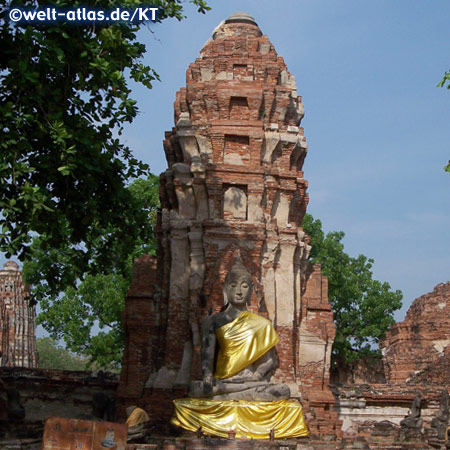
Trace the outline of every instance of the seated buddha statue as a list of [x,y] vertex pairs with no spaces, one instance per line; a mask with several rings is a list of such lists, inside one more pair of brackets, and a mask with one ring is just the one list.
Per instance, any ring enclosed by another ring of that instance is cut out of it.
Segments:
[[171,420],[171,424],[193,432],[220,437],[229,437],[231,432],[236,439],[278,439],[307,436],[309,433],[305,423],[301,405],[296,399],[290,399],[290,390],[287,385],[270,383],[271,374],[276,367],[277,360],[274,347],[279,340],[271,321],[247,310],[247,305],[252,295],[252,283],[250,274],[239,257],[225,279],[223,290],[225,307],[223,311],[209,316],[202,323],[202,381],[192,381],[188,398],[174,399],[174,415]]
[[274,347],[279,340],[271,321],[247,311],[247,306],[252,294],[252,285],[251,276],[239,257],[226,277],[223,290],[225,309],[218,313],[210,315],[202,323],[202,366],[203,380],[191,382],[190,396],[198,398],[208,398],[214,400],[236,400],[271,401],[288,399],[290,395],[289,387],[281,384],[270,384],[270,377],[277,363]]

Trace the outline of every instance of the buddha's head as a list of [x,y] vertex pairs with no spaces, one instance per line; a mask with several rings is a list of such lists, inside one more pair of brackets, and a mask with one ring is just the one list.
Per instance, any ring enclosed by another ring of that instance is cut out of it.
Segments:
[[137,407],[137,406],[134,405],[132,406],[127,407],[125,411],[126,411],[127,419]]
[[252,290],[252,286],[251,275],[243,264],[240,255],[239,255],[235,263],[228,274],[227,274],[223,288],[225,305],[231,304],[241,309],[247,305],[250,301]]

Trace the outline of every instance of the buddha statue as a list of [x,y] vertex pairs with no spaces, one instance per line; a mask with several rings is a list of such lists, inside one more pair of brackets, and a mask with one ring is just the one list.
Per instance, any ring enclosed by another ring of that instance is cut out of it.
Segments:
[[410,411],[406,417],[400,421],[400,425],[402,429],[406,430],[407,429],[421,429],[423,424],[423,420],[421,417],[421,393],[419,392],[416,396],[412,402]]
[[301,404],[296,399],[290,399],[290,388],[282,384],[272,384],[269,379],[276,366],[277,360],[274,348],[279,340],[271,321],[246,310],[252,293],[252,283],[250,274],[239,257],[226,277],[223,289],[225,309],[220,312],[209,316],[202,322],[202,380],[192,382],[190,386],[189,397],[174,400],[175,411],[170,423],[174,425],[201,434],[223,437],[233,436],[238,439],[275,439],[307,436],[309,432],[304,421]]
[[446,431],[448,427],[450,418],[449,407],[450,400],[448,392],[446,388],[441,390],[440,406],[439,411],[437,415],[431,422],[431,427],[437,429],[438,439],[444,439]]
[[278,341],[278,337],[272,324],[269,320],[248,311],[247,306],[252,294],[252,283],[250,274],[239,257],[226,277],[223,289],[225,309],[218,313],[210,315],[202,323],[202,365],[203,381],[191,383],[190,396],[199,398],[204,397],[216,400],[237,400],[270,401],[288,399],[290,395],[289,386],[270,383],[270,377],[276,366],[277,359],[275,354],[274,347]]

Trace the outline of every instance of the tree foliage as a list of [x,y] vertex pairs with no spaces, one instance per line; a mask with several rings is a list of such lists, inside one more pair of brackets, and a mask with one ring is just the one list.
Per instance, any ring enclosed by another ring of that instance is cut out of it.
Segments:
[[[3,134],[0,143],[0,249],[9,257],[14,254],[22,260],[30,253],[32,237],[38,235],[41,240],[40,247],[46,251],[56,251],[65,255],[65,262],[47,269],[46,282],[56,292],[60,283],[70,284],[64,269],[69,263],[79,272],[89,271],[95,273],[108,268],[125,271],[119,261],[126,261],[129,250],[145,231],[146,213],[137,209],[130,191],[126,189],[128,181],[148,174],[148,167],[133,156],[129,148],[119,142],[123,125],[132,121],[138,111],[136,101],[132,99],[128,79],[134,80],[149,88],[158,77],[152,69],[141,62],[146,47],[135,39],[140,24],[118,23],[107,25],[96,23],[75,25],[62,22],[26,25],[12,23],[6,18],[12,2],[3,0],[0,4],[0,128]],[[156,0],[151,3],[160,8],[159,20],[169,17],[181,19],[183,15],[181,0]],[[81,5],[107,8],[117,6],[133,7],[141,3],[135,0],[87,0]],[[14,6],[35,7],[49,5],[41,0],[14,1]],[[52,0],[52,7],[75,7],[82,3]],[[208,8],[203,0],[191,0],[202,13]]]
[[121,362],[124,342],[123,333],[120,326],[121,313],[124,307],[124,299],[129,285],[128,281],[119,275],[102,275],[98,274],[94,276],[88,275],[77,288],[68,287],[60,299],[52,302],[45,300],[41,302],[42,312],[38,315],[37,323],[43,325],[53,339],[63,339],[68,349],[76,354],[83,354],[89,357],[91,362],[95,362],[100,366],[106,368],[117,368]]
[[87,361],[81,357],[73,354],[61,346],[53,339],[49,337],[45,337],[43,338],[37,338],[37,349],[39,357],[39,367],[46,369],[77,370],[86,370]]
[[320,220],[314,220],[311,215],[306,214],[303,220],[303,228],[311,238],[311,261],[321,264],[323,274],[328,277],[329,285],[329,298],[333,311],[337,330],[333,348],[333,361],[351,364],[364,355],[375,354],[374,346],[394,322],[393,313],[401,307],[402,293],[398,291],[391,291],[390,285],[386,282],[377,281],[372,278],[372,268],[374,261],[363,255],[352,257],[345,252],[343,242],[344,232],[330,232],[325,235]]
[[[450,71],[445,73],[443,79],[438,83],[437,87],[445,87],[445,85],[447,89],[450,89]],[[449,173],[450,173],[450,159],[448,163],[443,169]]]
[[[133,224],[133,218],[136,214],[141,218],[134,223],[136,231],[131,242],[127,239],[126,232],[119,223],[116,228],[109,225],[110,235],[115,235],[116,239],[111,239],[107,242],[100,236],[98,240],[93,240],[90,255],[91,259],[84,264],[77,260],[77,250],[67,243],[55,248],[49,242],[46,234],[34,237],[27,257],[23,266],[23,275],[26,283],[32,285],[31,298],[36,302],[45,302],[49,304],[57,299],[59,295],[69,287],[75,287],[86,275],[107,274],[114,274],[130,280],[132,263],[134,258],[145,253],[154,253],[156,249],[156,242],[154,234],[154,227],[156,223],[156,216],[159,205],[159,177],[149,174],[146,179],[139,178],[125,188],[126,193],[130,200],[127,213],[132,216],[124,219]],[[100,256],[106,244],[108,248],[109,261],[103,261]]]
[[[143,239],[138,239],[131,248],[116,250],[124,244],[118,239],[110,250],[113,255],[127,254],[124,271],[114,270],[110,273],[92,273],[82,272],[75,266],[71,265],[71,254],[61,249],[53,249],[46,246],[42,236],[33,238],[30,258],[26,260],[23,268],[24,280],[32,285],[31,296],[39,301],[41,311],[36,321],[43,326],[54,340],[64,340],[66,347],[72,352],[85,355],[90,362],[104,369],[113,370],[118,368],[122,360],[124,338],[120,323],[126,293],[130,284],[133,259],[145,253],[152,254],[156,249],[156,242],[153,231],[156,221],[156,215],[159,204],[159,178],[151,174],[146,180],[140,179],[133,182],[127,189],[137,208],[145,212],[147,218],[142,231]],[[63,277],[51,283],[46,282],[55,265],[59,267],[58,271]]]
[[442,80],[438,83],[437,87],[442,87],[446,86],[447,89],[450,89],[450,71],[445,73]]
[[[13,254],[25,261],[24,278],[33,285],[32,298],[42,303],[38,321],[57,339],[63,337],[69,350],[82,353],[103,365],[117,365],[121,351],[120,311],[130,274],[133,257],[154,250],[153,227],[158,201],[158,180],[148,172],[148,166],[135,158],[130,149],[120,141],[123,126],[132,121],[138,112],[136,101],[131,96],[130,79],[150,88],[159,75],[141,62],[146,48],[136,39],[141,23],[89,23],[73,25],[68,23],[14,24],[7,19],[10,6],[32,8],[50,6],[43,0],[0,1],[0,127],[2,134],[0,141],[0,248],[9,257]],[[89,0],[83,1],[51,0],[51,6],[63,8],[80,6],[104,8],[141,6],[139,0]],[[158,8],[158,19],[183,18],[183,0],[154,0],[151,5]],[[208,8],[204,0],[190,0],[203,14]]]

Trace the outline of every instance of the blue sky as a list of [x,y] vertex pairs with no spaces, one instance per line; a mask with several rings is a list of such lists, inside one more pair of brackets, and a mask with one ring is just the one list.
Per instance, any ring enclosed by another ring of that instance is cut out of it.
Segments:
[[251,14],[285,60],[290,72],[296,75],[299,95],[303,96],[305,116],[302,122],[309,147],[304,167],[305,177],[309,182],[309,212],[321,220],[326,231],[342,230],[346,233],[345,248],[353,256],[362,253],[374,259],[374,277],[404,292],[404,307],[395,317],[400,321],[414,298],[432,290],[436,284],[450,280],[450,178],[442,169],[450,157],[450,91],[435,87],[445,71],[450,69],[450,2],[443,0],[424,1],[420,0],[281,0],[277,2],[261,0],[225,1],[210,0],[211,11],[204,15],[197,14],[193,8],[187,8],[187,19],[181,22],[169,20],[141,32],[140,38],[147,46],[146,62],[160,74],[162,82],[155,84],[152,92],[137,87],[133,92],[142,112],[124,136],[131,148],[158,174],[166,168],[162,146],[163,132],[173,127],[173,103],[176,91],[185,85],[185,73],[219,22],[237,11],[245,11]]
[[211,11],[204,15],[196,13],[194,8],[187,6],[185,21],[168,20],[140,31],[140,39],[148,47],[145,62],[157,71],[161,78],[151,91],[135,85],[132,93],[142,111],[134,123],[126,128],[123,138],[137,156],[149,164],[153,172],[158,174],[167,168],[161,143],[165,132],[173,127],[173,105],[176,91],[185,85],[185,73],[189,64],[194,61],[215,27],[234,12],[245,11],[251,14],[285,60],[289,71],[296,76],[299,95],[303,96],[305,116],[302,122],[309,147],[304,167],[305,178],[309,181],[309,213],[321,220],[325,231],[343,230],[346,234],[344,241],[346,251],[353,256],[362,253],[375,260],[373,277],[390,283],[392,288],[403,290],[404,306],[395,319],[402,320],[407,309],[415,298],[432,290],[436,283],[450,281],[450,176],[442,170],[450,156],[450,91],[435,86],[450,67],[450,2],[446,0],[283,0],[276,1],[256,0],[210,0]]

